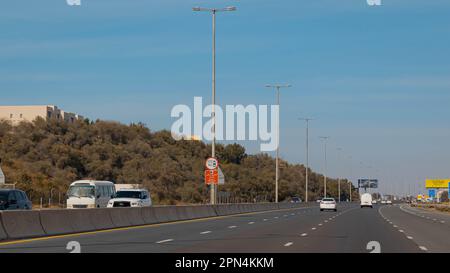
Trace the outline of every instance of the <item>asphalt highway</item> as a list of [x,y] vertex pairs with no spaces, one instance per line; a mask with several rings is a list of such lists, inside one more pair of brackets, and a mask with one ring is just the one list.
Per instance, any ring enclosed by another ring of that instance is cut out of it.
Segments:
[[337,212],[329,211],[321,212],[317,204],[301,208],[186,221],[72,235],[68,235],[11,242],[0,243],[0,252],[28,253],[33,252],[43,253],[60,252],[71,252],[67,248],[67,244],[72,241],[79,243],[81,253],[115,252],[124,253],[130,252],[159,253],[326,253],[360,253],[379,252],[383,253],[428,252],[450,252],[450,216],[443,214],[412,208],[407,205],[377,205],[373,208],[360,208],[358,204],[340,203]]

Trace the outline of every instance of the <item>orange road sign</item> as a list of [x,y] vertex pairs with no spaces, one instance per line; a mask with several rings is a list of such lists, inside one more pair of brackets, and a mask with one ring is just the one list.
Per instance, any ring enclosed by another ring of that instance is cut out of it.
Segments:
[[213,184],[217,185],[219,181],[219,177],[218,170],[216,169],[211,170],[207,169],[209,170],[205,170],[204,177],[205,175],[205,183],[208,185]]

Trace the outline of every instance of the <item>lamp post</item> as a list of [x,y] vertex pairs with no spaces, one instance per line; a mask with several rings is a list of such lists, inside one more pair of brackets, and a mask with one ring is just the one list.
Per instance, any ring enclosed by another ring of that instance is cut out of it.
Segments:
[[[236,11],[236,7],[229,7],[217,9],[218,8],[210,8],[194,7],[193,10],[197,12],[202,11],[210,12],[212,15],[212,151],[211,153],[213,158],[215,158],[215,154],[216,126],[215,107],[216,85],[216,12]],[[217,189],[215,185],[211,183],[210,188],[210,194],[211,204],[216,204],[217,194]]]
[[[279,145],[280,141],[279,124],[279,120],[278,120],[276,128],[277,132],[277,139],[276,160],[276,167],[275,188],[275,203],[278,203],[278,191],[279,171]],[[280,106],[280,89],[283,88],[288,88],[292,86],[288,84],[276,84],[270,85],[272,84],[267,84],[266,87],[276,89],[277,105]]]
[[299,120],[304,120],[306,123],[306,162],[305,181],[305,202],[308,202],[308,190],[309,176],[308,178],[309,172],[309,121],[314,120],[310,118],[299,118]]
[[[340,204],[341,200],[341,190],[340,186],[341,178],[339,172],[338,173],[338,201]],[[337,148],[338,154],[338,160],[340,163],[340,157],[342,149],[343,148]]]
[[319,138],[323,141],[324,145],[324,160],[325,165],[324,170],[324,197],[322,198],[326,198],[327,194],[327,178],[326,174],[327,170],[327,140],[330,138],[327,136],[320,136]]

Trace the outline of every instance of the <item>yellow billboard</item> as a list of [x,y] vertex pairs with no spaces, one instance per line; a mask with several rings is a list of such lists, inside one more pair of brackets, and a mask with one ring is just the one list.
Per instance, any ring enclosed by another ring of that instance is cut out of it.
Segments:
[[447,188],[449,187],[450,179],[426,179],[426,188]]

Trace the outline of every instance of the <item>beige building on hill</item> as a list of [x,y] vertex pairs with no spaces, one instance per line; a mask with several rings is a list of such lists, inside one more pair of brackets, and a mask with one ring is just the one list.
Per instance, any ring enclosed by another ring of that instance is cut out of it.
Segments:
[[64,111],[53,105],[38,105],[34,106],[0,106],[0,120],[10,121],[13,125],[17,125],[19,123],[23,121],[31,122],[37,118],[40,117],[46,120],[52,119],[63,120],[67,122],[73,122],[77,120],[81,120],[85,117],[76,114]]

